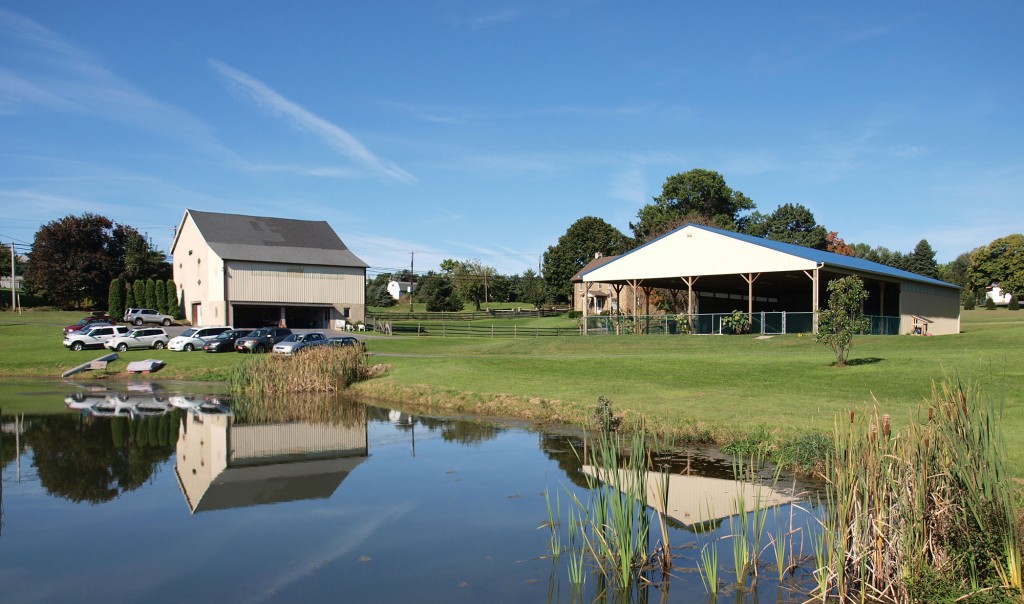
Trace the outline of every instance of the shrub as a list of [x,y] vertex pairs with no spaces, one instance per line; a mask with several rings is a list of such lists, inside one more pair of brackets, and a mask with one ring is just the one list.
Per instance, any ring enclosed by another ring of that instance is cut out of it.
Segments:
[[986,297],[986,299],[985,306],[986,310],[995,310],[997,307],[995,301],[990,297]]
[[576,310],[569,310],[567,313],[567,318],[570,319],[576,319],[582,317],[582,311]]
[[731,334],[741,334],[749,332],[750,328],[750,323],[749,316],[741,310],[735,310],[729,315],[722,318],[722,324],[723,330]]
[[615,416],[612,406],[612,401],[603,395],[598,397],[597,402],[592,412],[592,419],[594,424],[597,429],[605,433],[616,431],[621,426],[621,418]]
[[1008,305],[1008,310],[1016,311],[1020,309],[1019,302],[1016,295],[1011,295]]
[[863,316],[861,308],[863,302],[869,296],[861,280],[854,276],[829,281],[827,288],[829,294],[828,309],[819,312],[819,327],[816,341],[823,343],[833,349],[836,358],[835,366],[840,367],[845,366],[852,346],[853,336],[870,328],[870,321]]

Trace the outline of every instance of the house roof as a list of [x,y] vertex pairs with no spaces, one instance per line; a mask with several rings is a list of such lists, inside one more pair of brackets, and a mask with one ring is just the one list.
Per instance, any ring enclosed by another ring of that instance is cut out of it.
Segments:
[[691,223],[682,226],[618,257],[614,262],[581,271],[580,276],[583,281],[615,282],[630,279],[660,279],[734,273],[806,270],[820,266],[842,269],[854,272],[957,289],[955,285],[871,261],[749,235]]
[[569,280],[573,283],[578,283],[583,281],[582,276],[583,274],[606,264],[618,258],[618,255],[614,255],[610,256],[602,256],[595,258],[588,263]]
[[312,221],[196,211],[188,209],[182,223],[190,216],[206,242],[221,259],[263,262],[368,268],[367,264],[351,252],[326,221]]

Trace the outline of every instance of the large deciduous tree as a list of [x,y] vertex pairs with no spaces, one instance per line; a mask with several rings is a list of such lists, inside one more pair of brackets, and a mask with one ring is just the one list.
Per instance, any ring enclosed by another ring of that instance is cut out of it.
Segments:
[[971,254],[971,262],[968,274],[968,285],[976,291],[983,291],[985,287],[993,283],[998,283],[1002,291],[1018,297],[1024,295],[1024,234],[1012,234],[992,241],[989,245],[980,247]]
[[749,216],[739,220],[738,225],[743,232],[760,237],[821,250],[827,249],[829,245],[828,232],[822,225],[818,224],[812,212],[806,207],[800,204],[784,204],[768,215],[755,212]]
[[692,222],[734,230],[740,212],[755,209],[755,203],[742,193],[729,188],[722,175],[714,171],[703,169],[694,169],[687,172],[675,174],[667,178],[663,186],[661,195],[653,199],[654,203],[640,209],[637,216],[638,222],[629,224],[635,238],[641,243],[665,232],[665,224]]
[[548,286],[548,293],[558,302],[567,302],[571,299],[572,289],[571,278],[599,253],[605,256],[621,254],[631,247],[631,241],[619,230],[601,218],[586,216],[573,223],[554,245],[549,247],[543,256],[543,277]]
[[498,273],[494,268],[484,265],[478,260],[458,261],[451,259],[444,259],[440,265],[441,269],[450,277],[452,284],[456,291],[463,300],[468,300],[473,302],[477,311],[481,310],[481,302],[490,300],[490,284]]
[[79,308],[88,303],[93,304],[105,300],[108,286],[111,279],[117,276],[116,258],[118,254],[112,237],[113,223],[107,218],[92,214],[85,214],[81,216],[69,216],[43,225],[35,235],[32,250],[25,268],[25,276],[32,293],[41,296],[62,309]]
[[31,293],[41,296],[58,307],[67,309],[81,307],[86,304],[102,304],[106,299],[111,279],[124,277],[130,270],[141,271],[140,278],[170,272],[170,265],[164,261],[161,253],[154,250],[133,227],[117,224],[103,216],[87,213],[80,216],[68,216],[43,225],[35,235],[32,249],[25,267],[25,276]]
[[862,303],[869,297],[862,281],[856,275],[830,281],[827,287],[829,295],[828,308],[819,312],[819,322],[816,340],[825,344],[832,349],[836,356],[835,366],[840,367],[845,366],[852,346],[853,336],[870,328],[870,322],[862,315]]

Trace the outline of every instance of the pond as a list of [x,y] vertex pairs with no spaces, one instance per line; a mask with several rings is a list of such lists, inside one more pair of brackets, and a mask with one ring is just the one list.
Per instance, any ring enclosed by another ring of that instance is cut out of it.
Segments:
[[[667,528],[672,564],[668,577],[653,568],[624,591],[605,578],[588,555],[580,586],[570,579],[574,536],[569,534],[571,499],[588,500],[588,474],[576,453],[584,448],[579,436],[568,431],[544,431],[508,424],[413,415],[357,402],[327,401],[342,410],[330,420],[255,421],[234,415],[230,400],[178,384],[148,383],[102,387],[62,382],[6,389],[2,397],[0,571],[5,602],[219,601],[494,602],[711,602],[700,552],[717,551],[718,597],[747,602],[802,602],[812,579],[807,569],[816,510],[809,502],[789,499],[807,486],[783,478],[766,510],[756,588],[736,586],[731,542],[740,518],[729,515],[737,489],[732,460],[711,450],[681,448],[655,455],[656,465],[671,468]],[[772,542],[781,539],[790,544],[786,558],[797,565],[780,590]],[[7,409],[30,398],[35,413],[7,415]],[[663,536],[654,514],[648,548],[654,550]]]

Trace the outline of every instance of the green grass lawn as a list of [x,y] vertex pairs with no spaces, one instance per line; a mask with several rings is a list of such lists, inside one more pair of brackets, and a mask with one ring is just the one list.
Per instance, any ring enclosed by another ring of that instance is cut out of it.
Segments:
[[360,390],[396,398],[424,392],[423,399],[459,398],[471,409],[474,402],[503,397],[560,401],[581,412],[590,409],[601,395],[611,398],[616,411],[631,410],[670,431],[708,430],[720,441],[751,432],[764,424],[782,436],[831,429],[838,414],[864,410],[877,399],[880,413],[890,413],[896,426],[905,424],[913,410],[930,396],[933,381],[956,376],[980,384],[988,397],[1004,406],[1003,424],[1012,461],[1024,463],[1024,348],[1024,313],[979,310],[963,312],[961,335],[936,337],[882,336],[856,338],[849,368],[834,368],[832,352],[809,337],[779,336],[762,341],[749,336],[681,336],[491,339],[405,337],[373,341],[372,349],[394,366],[388,377],[358,386]]
[[[778,336],[760,341],[751,336],[606,336],[503,339],[396,336],[375,338],[368,344],[375,361],[393,365],[387,376],[356,386],[357,392],[394,401],[456,401],[466,411],[522,413],[528,405],[566,410],[564,417],[578,419],[590,411],[599,396],[611,398],[615,411],[641,415],[668,432],[706,431],[721,441],[756,431],[763,424],[783,437],[807,431],[829,431],[837,416],[863,411],[876,398],[880,412],[891,414],[895,425],[904,425],[917,405],[929,397],[933,381],[954,376],[979,384],[988,398],[1001,404],[1010,461],[1024,471],[1024,312],[975,310],[962,312],[962,334],[942,337],[864,336],[855,339],[849,368],[833,368],[831,351],[808,336]],[[61,346],[61,327],[80,318],[80,313],[28,312],[0,317],[0,376],[54,376],[105,351],[70,352]],[[162,379],[223,380],[233,365],[244,360],[244,355],[142,351],[121,354],[126,361],[162,357],[169,365],[156,376]],[[540,326],[563,325],[566,318],[530,319]],[[519,401],[501,406],[492,401]]]

